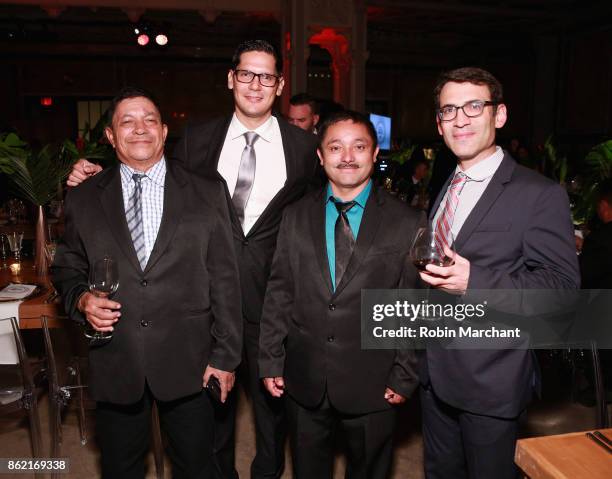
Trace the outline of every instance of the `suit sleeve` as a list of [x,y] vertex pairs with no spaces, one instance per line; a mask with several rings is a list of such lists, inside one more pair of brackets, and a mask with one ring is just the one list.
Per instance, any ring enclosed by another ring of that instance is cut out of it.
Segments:
[[[396,350],[394,363],[387,380],[387,386],[395,392],[400,394],[405,397],[410,397],[413,393],[419,383],[417,372],[417,357],[413,348],[407,348],[405,344]],[[409,253],[407,252],[404,259],[404,264],[400,280],[399,289],[414,289],[418,288],[419,282],[418,275],[415,267],[412,263]],[[411,244],[415,234],[420,227],[426,227],[428,220],[423,212],[416,216],[411,227],[412,232],[412,237],[407,244]]]
[[560,185],[550,184],[541,193],[530,211],[525,211],[530,217],[526,229],[523,233],[522,249],[523,267],[514,272],[471,264],[468,290],[489,289],[573,289],[579,288],[580,280],[578,264],[575,248],[569,203],[566,193]]
[[214,343],[209,363],[213,367],[226,371],[234,371],[241,361],[243,333],[243,324],[241,310],[241,296],[237,260],[233,245],[228,208],[220,183],[215,200],[218,206],[217,222],[210,239],[207,255],[207,266],[210,276],[210,294],[211,306],[214,320],[211,329]]
[[290,225],[289,208],[283,215],[278,236],[277,244],[266,291],[260,328],[259,351],[259,374],[261,378],[283,376],[285,360],[285,342],[288,332],[288,323],[294,300],[294,282],[289,258],[290,244]]
[[81,199],[76,197],[72,189],[66,197],[65,206],[65,229],[64,234],[58,245],[55,257],[51,269],[52,281],[54,285],[64,302],[64,307],[70,319],[82,324],[86,323],[85,317],[77,308],[78,298],[89,289],[89,264],[78,229],[78,223],[76,209]]

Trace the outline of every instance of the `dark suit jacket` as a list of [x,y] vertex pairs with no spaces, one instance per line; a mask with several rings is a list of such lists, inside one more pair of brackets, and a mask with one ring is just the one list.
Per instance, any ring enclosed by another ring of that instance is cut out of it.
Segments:
[[612,289],[612,222],[600,226],[586,237],[580,257],[580,263],[582,282],[582,287],[586,289]]
[[88,288],[88,272],[94,261],[110,255],[118,261],[120,284],[114,299],[121,303],[121,316],[115,327],[112,339],[105,345],[90,348],[90,391],[94,399],[116,403],[131,403],[141,399],[146,381],[156,398],[166,401],[190,395],[202,390],[202,377],[207,364],[232,372],[241,360],[242,328],[238,274],[234,252],[227,246],[231,241],[228,213],[221,184],[186,173],[179,165],[167,162],[162,220],[155,245],[145,270],[141,270],[128,229],[122,196],[119,166],[107,169],[68,193],[66,201],[66,228],[64,237],[58,248],[52,270],[54,284],[64,299],[66,310],[73,320],[84,322],[84,317],[76,308],[78,297]]
[[[307,187],[314,180],[317,167],[316,145],[318,141],[315,136],[289,124],[280,117],[277,117],[281,133],[286,164],[287,182],[264,211],[259,219],[245,236],[236,214],[226,185],[225,190],[230,212],[235,248],[238,260],[242,290],[243,310],[244,317],[250,322],[259,324],[267,280],[276,244],[276,239],[283,209],[288,205],[304,195]],[[215,177],[226,183],[217,171],[219,159],[232,116],[229,116],[187,128],[174,153],[175,157],[183,163],[187,169],[196,173]]]
[[326,390],[333,406],[345,414],[361,414],[391,407],[383,397],[386,385],[406,397],[412,393],[418,382],[415,372],[416,362],[414,352],[410,350],[361,350],[361,289],[414,288],[417,274],[407,254],[418,223],[425,224],[425,217],[380,189],[374,187],[367,202],[352,257],[336,291],[332,292],[325,238],[325,190],[313,192],[286,210],[281,225],[278,242],[267,290],[261,325],[259,369],[261,377],[284,376],[289,395],[307,408],[319,405]]
[[[506,152],[504,159],[461,229],[455,243],[456,252],[470,261],[470,275],[467,294],[473,294],[475,290],[496,289],[576,289],[580,284],[569,204],[566,193],[562,187],[537,173],[517,164]],[[509,418],[518,416],[529,401],[539,380],[535,373],[536,365],[533,353],[526,349],[504,350],[447,350],[432,344],[421,362],[421,379],[426,383],[430,381],[437,396],[450,405],[478,414]],[[433,206],[430,219],[434,217],[449,182],[450,177]]]

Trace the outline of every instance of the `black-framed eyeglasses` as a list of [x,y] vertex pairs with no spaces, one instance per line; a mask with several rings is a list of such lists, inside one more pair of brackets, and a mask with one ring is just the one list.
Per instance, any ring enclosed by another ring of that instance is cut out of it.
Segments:
[[236,69],[234,71],[234,77],[238,82],[245,83],[251,83],[255,77],[258,77],[259,83],[263,86],[270,87],[274,87],[278,83],[280,76],[267,73],[261,73],[257,74],[248,70]]
[[473,100],[468,102],[467,102],[460,106],[452,105],[445,105],[437,110],[437,116],[442,121],[451,121],[455,119],[460,108],[466,116],[472,118],[482,115],[486,106],[493,105],[498,105],[498,102],[479,100]]

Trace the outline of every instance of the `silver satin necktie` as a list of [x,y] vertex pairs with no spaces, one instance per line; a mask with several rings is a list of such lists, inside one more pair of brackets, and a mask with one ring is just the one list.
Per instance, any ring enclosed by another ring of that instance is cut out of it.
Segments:
[[246,144],[242,153],[238,176],[232,197],[232,201],[240,222],[244,229],[245,208],[252,190],[255,176],[256,166],[256,157],[254,144],[259,137],[255,132],[250,131],[243,134],[246,140]]
[[144,233],[142,213],[142,179],[145,175],[136,173],[131,176],[135,183],[134,190],[126,215],[128,226],[133,242],[137,257],[143,271],[144,270],[147,262],[144,238]]

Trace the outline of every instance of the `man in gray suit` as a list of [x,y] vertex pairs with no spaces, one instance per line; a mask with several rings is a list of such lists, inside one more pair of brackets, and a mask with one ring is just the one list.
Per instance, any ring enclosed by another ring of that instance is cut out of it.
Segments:
[[[421,277],[428,285],[458,294],[469,294],[480,289],[575,289],[580,284],[568,198],[564,190],[557,184],[533,171],[518,165],[509,154],[495,144],[496,129],[504,126],[508,113],[503,101],[502,86],[489,72],[476,68],[461,68],[441,75],[435,90],[438,131],[457,159],[457,166],[433,206],[430,216],[439,244],[446,248],[454,240],[456,252],[453,266],[443,267],[428,265]],[[533,352],[525,349],[487,351],[446,349],[432,344],[421,359],[420,369],[426,472],[428,478],[515,478],[517,473],[513,460],[519,418],[539,384]]]
[[[240,307],[240,289],[236,257],[231,247],[232,235],[224,189],[220,182],[208,180],[187,173],[181,166],[165,160],[163,149],[167,132],[154,99],[145,91],[126,87],[113,101],[111,107],[112,124],[105,130],[120,163],[70,191],[66,200],[66,230],[53,264],[53,281],[64,300],[65,308],[72,319],[100,331],[113,331],[112,338],[90,346],[90,393],[97,402],[96,427],[104,478],[145,478],[144,458],[149,445],[152,402],[157,402],[162,427],[168,436],[174,477],[188,479],[213,477],[213,402],[202,389],[214,376],[219,380],[222,402],[234,383],[234,371],[240,362],[242,347],[242,321]],[[119,287],[113,298],[96,297],[89,290],[88,274],[95,261],[109,255],[118,263]]]

